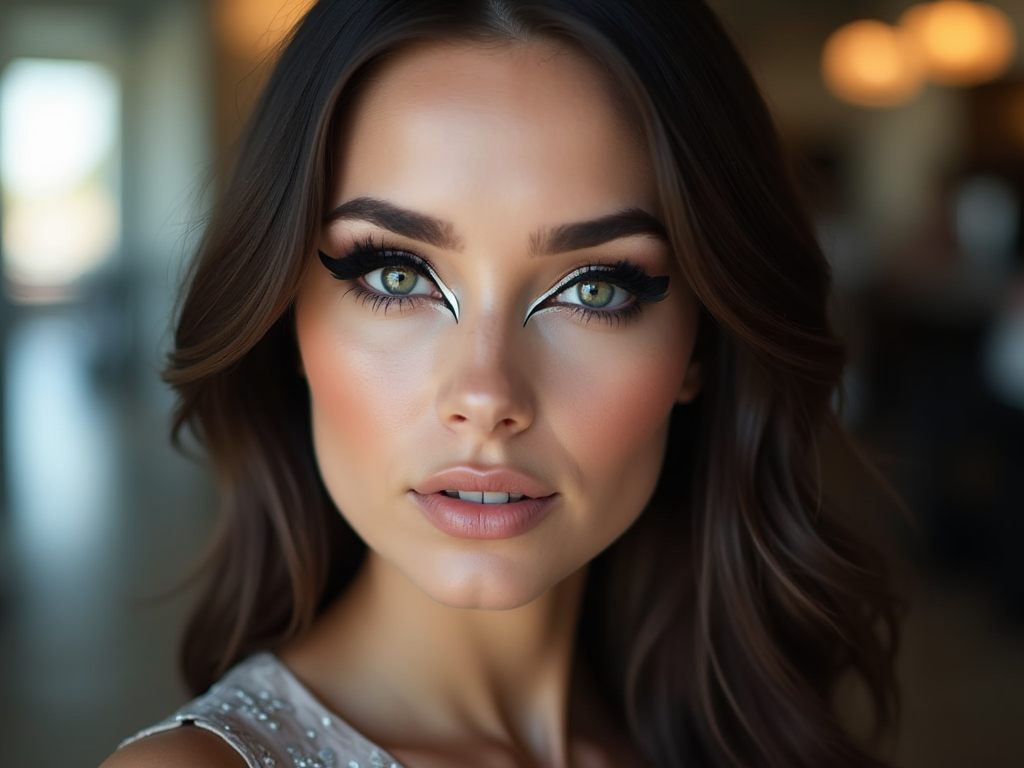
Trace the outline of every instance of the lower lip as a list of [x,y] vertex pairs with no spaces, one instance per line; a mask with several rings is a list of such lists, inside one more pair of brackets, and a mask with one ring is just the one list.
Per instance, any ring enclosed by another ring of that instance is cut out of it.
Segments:
[[554,504],[557,494],[541,498],[533,498],[502,504],[482,504],[449,497],[441,493],[425,494],[409,491],[410,495],[433,525],[450,536],[466,539],[489,540],[512,538],[524,534],[538,524],[548,513]]

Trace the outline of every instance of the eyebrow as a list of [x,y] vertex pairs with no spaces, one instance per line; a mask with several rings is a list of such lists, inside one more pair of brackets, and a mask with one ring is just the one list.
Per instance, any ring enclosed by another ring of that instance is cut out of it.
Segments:
[[[622,238],[633,236],[649,236],[668,242],[668,234],[663,224],[653,215],[639,208],[629,208],[619,212],[588,221],[560,225],[547,230],[542,229],[530,236],[530,254],[534,256],[550,255],[595,247]],[[381,227],[401,236],[427,243],[446,250],[462,250],[462,244],[451,223],[395,205],[381,199],[364,196],[343,203],[328,214],[325,221],[330,223],[342,220],[362,220]]]
[[669,239],[664,225],[653,215],[639,208],[630,208],[620,212],[588,221],[556,226],[545,233],[542,231],[530,236],[530,251],[532,255],[550,255],[595,247],[621,238],[633,236],[647,236],[659,239],[667,243]]
[[394,205],[386,201],[370,197],[358,197],[342,204],[329,213],[326,218],[326,223],[344,220],[363,220],[405,237],[427,243],[446,250],[461,250],[461,242],[454,232],[454,228],[450,223]]

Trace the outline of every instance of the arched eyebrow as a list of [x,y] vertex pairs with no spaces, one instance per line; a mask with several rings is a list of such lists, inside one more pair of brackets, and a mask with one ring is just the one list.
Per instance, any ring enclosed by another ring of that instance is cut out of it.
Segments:
[[[530,236],[530,256],[541,256],[591,248],[625,237],[636,236],[650,236],[668,243],[668,236],[663,224],[651,214],[639,208],[629,208],[620,212],[588,221],[565,224],[537,231]],[[362,220],[381,227],[401,236],[427,243],[446,250],[462,250],[462,243],[451,223],[375,198],[363,196],[343,203],[328,214],[325,223],[343,220]]]
[[455,235],[454,227],[449,223],[424,214],[400,207],[386,201],[370,197],[358,197],[342,204],[326,215],[325,224],[341,220],[362,220],[376,225],[401,236],[427,243],[446,250],[461,250],[462,246],[460,239]]
[[623,211],[593,220],[556,226],[547,231],[541,231],[533,234],[530,239],[530,253],[537,256],[550,255],[595,247],[621,238],[633,236],[647,236],[669,242],[668,234],[663,224],[651,214],[639,208],[630,208]]

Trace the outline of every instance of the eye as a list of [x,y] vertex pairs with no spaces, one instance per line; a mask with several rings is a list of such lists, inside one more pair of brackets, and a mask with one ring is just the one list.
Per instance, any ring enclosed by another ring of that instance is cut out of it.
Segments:
[[645,304],[660,302],[666,298],[669,276],[651,276],[639,265],[622,259],[613,264],[591,264],[578,268],[567,275],[555,286],[532,303],[526,314],[524,326],[535,313],[561,306],[573,311],[588,322],[592,319],[599,319],[614,323],[619,323],[641,312]]
[[406,251],[377,246],[368,240],[357,244],[346,256],[337,259],[319,251],[320,262],[339,280],[360,281],[362,286],[359,290],[384,302],[382,306],[391,306],[393,302],[404,303],[422,301],[421,297],[440,300],[458,322],[459,316],[459,304],[453,292],[446,287],[427,260]]
[[432,295],[437,291],[430,281],[424,278],[416,271],[410,267],[401,265],[392,265],[383,268],[374,270],[364,274],[363,279],[371,289],[385,295],[400,296],[423,295]]
[[631,294],[620,286],[610,282],[587,279],[577,283],[557,294],[554,298],[557,303],[581,306],[590,309],[610,310],[619,308],[627,304],[631,298]]

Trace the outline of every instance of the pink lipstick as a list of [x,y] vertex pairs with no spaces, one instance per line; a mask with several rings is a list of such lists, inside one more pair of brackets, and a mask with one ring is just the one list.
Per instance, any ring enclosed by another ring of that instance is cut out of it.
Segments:
[[518,470],[507,467],[491,467],[487,468],[462,466],[448,469],[432,476],[408,493],[411,498],[438,529],[451,536],[468,539],[498,539],[511,538],[527,532],[535,526],[548,514],[559,496],[549,486]]

